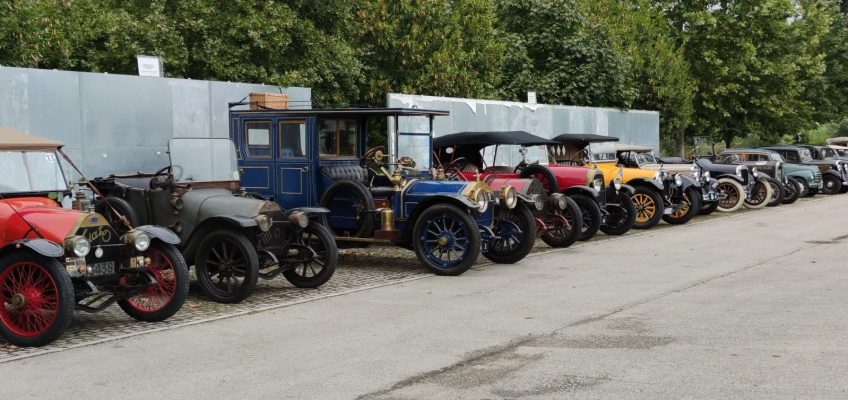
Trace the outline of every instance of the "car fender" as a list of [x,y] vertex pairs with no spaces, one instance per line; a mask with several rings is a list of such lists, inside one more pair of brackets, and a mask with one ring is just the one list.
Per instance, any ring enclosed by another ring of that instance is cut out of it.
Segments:
[[583,185],[573,186],[566,189],[561,192],[567,196],[570,196],[580,194],[589,196],[593,199],[598,200],[600,196],[600,192],[593,188],[588,186]]
[[[397,243],[402,246],[408,246],[413,228],[420,214],[428,207],[434,204],[451,204],[465,210],[474,216],[477,208],[477,204],[464,196],[436,195],[438,196],[430,196],[421,201],[415,203],[411,210],[407,208],[409,216],[405,224],[400,238]],[[494,203],[491,203],[486,213],[491,217]]]
[[286,210],[283,215],[287,218],[295,212],[302,212],[307,214],[310,218],[318,216],[326,215],[330,213],[329,209],[321,207],[301,207],[297,208],[294,208]]
[[744,181],[743,178],[733,174],[723,174],[714,177],[716,180],[726,178],[732,179],[736,181],[742,185],[743,187],[746,186]]
[[647,186],[661,193],[664,188],[654,180],[650,180],[643,178],[635,178],[627,183],[634,187],[641,185],[642,186]]
[[635,187],[632,186],[628,184],[622,184],[620,190],[619,188],[619,193],[625,193],[630,196],[631,196],[636,193],[635,192]]
[[44,239],[37,238],[39,239],[25,239],[12,242],[0,249],[0,257],[4,256],[15,251],[18,251],[21,247],[25,247],[45,257],[56,258],[60,257],[64,255],[64,249],[60,244]]
[[155,238],[165,243],[176,245],[180,243],[180,238],[175,233],[168,229],[163,227],[152,225],[144,225],[133,228],[136,230],[142,231],[149,235],[151,238]]
[[842,178],[842,176],[835,170],[831,169],[822,173],[823,177],[825,175],[832,175],[836,177],[841,180]]
[[681,189],[685,191],[687,189],[694,186],[695,188],[699,190],[701,189],[701,185],[692,177],[687,175],[681,175],[683,183]]

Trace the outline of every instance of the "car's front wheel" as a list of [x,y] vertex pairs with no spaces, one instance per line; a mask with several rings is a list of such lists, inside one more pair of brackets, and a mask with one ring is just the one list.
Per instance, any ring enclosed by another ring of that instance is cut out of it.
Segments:
[[498,238],[489,244],[487,251],[483,253],[486,258],[496,263],[503,264],[511,264],[520,261],[531,251],[535,243],[537,228],[533,215],[525,205],[519,204],[513,209],[504,211],[495,221],[494,232]]
[[784,201],[786,194],[785,186],[781,182],[776,179],[772,178],[767,178],[767,183],[771,186],[772,194],[768,204],[769,207],[773,207],[782,204]]
[[556,248],[563,248],[568,247],[575,243],[579,239],[583,229],[583,218],[581,209],[575,201],[570,198],[566,198],[567,203],[566,208],[561,211],[562,215],[555,215],[546,231],[540,237],[548,246]]
[[162,321],[172,316],[180,310],[187,297],[189,289],[189,281],[188,268],[183,257],[177,249],[172,245],[154,241],[143,255],[151,261],[147,268],[147,273],[157,282],[147,286],[139,292],[125,299],[119,300],[118,304],[123,311],[130,316],[140,321],[155,322]]
[[671,213],[663,216],[663,220],[667,223],[672,224],[682,224],[686,223],[699,214],[699,213],[702,208],[702,195],[700,191],[693,187],[687,187],[684,191],[682,200],[678,207]]
[[335,272],[338,260],[338,250],[333,235],[327,227],[317,222],[310,222],[307,227],[296,232],[294,239],[295,243],[308,247],[314,254],[306,255],[304,263],[283,272],[283,276],[293,285],[300,288],[316,288],[327,282]]
[[578,205],[583,219],[582,224],[582,229],[578,240],[584,241],[590,239],[596,235],[600,227],[602,218],[600,208],[597,202],[585,195],[580,194],[568,196]]
[[419,261],[429,270],[438,275],[460,275],[469,269],[477,259],[481,250],[481,236],[478,226],[468,213],[453,205],[447,204],[437,204],[429,207],[420,214],[414,224],[412,240],[413,248]]
[[42,346],[50,343],[57,339],[71,322],[74,309],[74,291],[70,278],[62,266],[57,260],[39,255],[26,250],[17,250],[0,260],[0,332],[5,339],[17,346]]
[[723,212],[734,212],[740,209],[744,204],[746,196],[744,187],[736,180],[729,178],[720,178],[716,187],[717,193],[722,197],[717,203],[717,210]]
[[750,209],[760,209],[766,207],[773,195],[773,190],[770,184],[764,179],[757,179],[751,191],[751,193],[745,201],[745,206]]
[[238,303],[251,294],[255,287],[258,279],[259,262],[256,250],[252,243],[240,232],[227,229],[219,229],[208,234],[200,243],[195,258],[195,267],[198,283],[204,293],[213,300],[220,303]]
[[823,175],[823,182],[821,192],[827,195],[831,195],[840,193],[842,189],[842,183],[841,179],[834,175],[828,174]]
[[658,224],[661,219],[664,212],[664,202],[660,193],[656,190],[650,189],[643,186],[640,186],[635,189],[635,193],[631,197],[636,210],[636,220],[634,226],[637,229],[648,229]]
[[607,207],[609,213],[606,223],[599,228],[607,235],[622,235],[629,231],[634,225],[636,221],[636,208],[630,197],[626,195],[621,195],[620,198],[621,205],[614,207]]
[[788,181],[785,185],[785,194],[783,202],[785,204],[791,204],[797,201],[797,200],[801,195],[802,190],[801,185],[796,178],[792,177],[788,177]]

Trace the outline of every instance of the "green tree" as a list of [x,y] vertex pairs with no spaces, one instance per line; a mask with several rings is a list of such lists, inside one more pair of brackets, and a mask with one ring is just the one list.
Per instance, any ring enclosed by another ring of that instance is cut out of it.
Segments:
[[628,84],[626,56],[617,51],[609,39],[607,30],[599,24],[593,24],[579,11],[575,0],[500,0],[496,2],[500,28],[504,33],[502,38],[507,44],[507,55],[502,69],[503,85],[501,90],[504,97],[515,100],[523,99],[528,90],[536,91],[542,102],[554,104],[569,104],[586,106],[629,107],[635,97],[635,92]]
[[[815,119],[820,122],[833,121],[839,120],[848,114],[848,14],[840,12],[839,4],[834,3],[826,4],[821,13],[827,14],[831,17],[832,22],[827,33],[823,35],[819,51],[825,55],[824,63],[825,67],[824,74],[807,89],[807,97],[815,109]],[[848,6],[848,1],[842,2],[842,7]]]

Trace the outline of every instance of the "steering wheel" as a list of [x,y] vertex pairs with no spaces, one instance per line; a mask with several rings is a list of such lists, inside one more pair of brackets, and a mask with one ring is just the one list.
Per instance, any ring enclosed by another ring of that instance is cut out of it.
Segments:
[[385,152],[385,148],[382,146],[377,146],[366,151],[360,159],[359,165],[363,168],[376,167],[381,167],[383,164],[382,160],[384,156],[383,157],[383,152]]
[[469,160],[465,157],[458,157],[445,166],[445,175],[447,179],[452,180],[456,179],[459,175],[460,172],[465,170],[469,163]]

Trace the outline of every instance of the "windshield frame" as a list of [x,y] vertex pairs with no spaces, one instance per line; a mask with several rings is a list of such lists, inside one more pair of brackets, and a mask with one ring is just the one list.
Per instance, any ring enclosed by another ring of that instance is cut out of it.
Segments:
[[[238,166],[239,158],[234,143],[231,139],[227,138],[193,137],[180,137],[176,138],[171,138],[168,142],[168,152],[171,178],[175,183],[180,184],[209,183],[219,183],[240,182],[241,177],[239,165]],[[207,142],[220,141],[227,141],[230,145],[230,160],[231,166],[235,168],[230,172],[231,175],[224,177],[222,174],[221,179],[214,179],[192,180],[184,180],[185,170],[181,165],[174,163],[174,150],[173,143],[195,141],[203,141]],[[174,171],[176,167],[180,167],[180,171]],[[177,172],[179,172],[179,179],[177,176]]]
[[[614,163],[618,161],[615,142],[609,141],[605,141],[601,142],[591,142],[583,149],[587,151],[590,161],[596,163]],[[602,154],[611,155],[611,158],[601,157]],[[595,151],[597,150],[604,150],[602,151]]]

